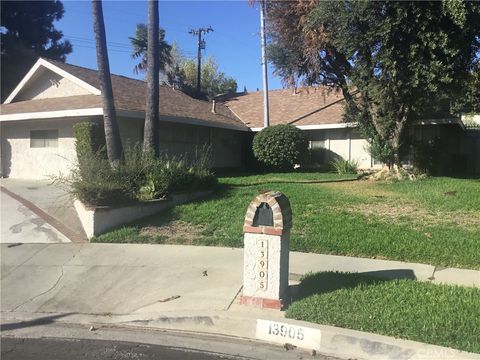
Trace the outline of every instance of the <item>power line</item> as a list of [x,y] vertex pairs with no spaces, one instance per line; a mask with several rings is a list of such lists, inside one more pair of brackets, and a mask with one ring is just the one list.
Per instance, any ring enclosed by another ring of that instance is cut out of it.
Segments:
[[[78,44],[74,44],[75,47],[86,48],[91,49],[95,49],[95,46],[83,45]],[[131,53],[130,51],[117,49],[108,48],[109,51],[124,53]]]
[[[69,35],[64,35],[66,39],[72,40],[74,42],[74,46],[78,47],[89,48],[95,48],[95,41],[91,39],[85,37]],[[109,41],[107,44],[108,48],[113,51],[131,53],[132,51],[132,45],[125,43]],[[194,58],[196,55],[194,52],[190,51],[180,50],[180,54],[184,57]],[[80,41],[80,44],[76,43]],[[93,46],[86,46],[91,45]]]

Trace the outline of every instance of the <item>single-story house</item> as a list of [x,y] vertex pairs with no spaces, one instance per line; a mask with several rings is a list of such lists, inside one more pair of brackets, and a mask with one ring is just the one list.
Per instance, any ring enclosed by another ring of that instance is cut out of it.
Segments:
[[[16,178],[42,178],[60,173],[68,173],[76,159],[73,123],[85,121],[102,121],[103,111],[97,71],[51,60],[39,59],[32,68],[0,107],[1,154],[1,176]],[[217,168],[234,168],[246,165],[250,158],[249,151],[253,135],[263,128],[263,102],[262,91],[232,94],[220,97],[214,102],[196,100],[179,91],[167,86],[160,86],[160,151],[173,156],[188,155],[207,144],[211,148],[213,166]],[[270,91],[270,124],[292,124],[306,132],[310,142],[310,165],[324,166],[336,157],[356,161],[360,168],[373,168],[382,166],[368,153],[368,142],[357,133],[355,124],[344,123],[342,119],[344,100],[340,93],[313,86],[294,90],[288,89]],[[440,119],[427,119],[408,129],[417,140],[424,141],[437,137],[445,138],[445,171],[454,170],[480,174],[480,131],[469,130],[459,118],[449,117]],[[112,74],[113,92],[122,142],[132,144],[142,140],[145,111],[146,82]]]
[[[379,168],[383,164],[373,159],[368,150],[368,141],[359,134],[354,123],[345,123],[342,118],[344,107],[344,99],[340,91],[318,87],[305,87],[297,89],[282,89],[269,91],[269,113],[270,125],[285,124],[292,124],[305,131],[310,142],[310,164],[318,166],[327,165],[337,156],[356,162],[361,169]],[[410,134],[410,138],[417,142],[425,142],[437,138],[441,139],[444,146],[444,162],[442,172],[447,173],[451,172],[480,174],[480,115],[470,117],[464,124],[464,118],[450,116],[438,118],[426,119],[417,122],[407,130]],[[263,127],[263,91],[226,95],[219,98],[234,114],[254,132],[260,131]],[[412,154],[405,156],[405,163],[410,163]],[[473,124],[478,123],[479,127],[464,125],[468,123]]]
[[[51,60],[39,59],[19,84],[0,107],[1,150],[1,173],[3,177],[22,178],[39,178],[60,173],[67,173],[76,159],[75,146],[72,127],[74,123],[91,120],[102,121],[103,112],[101,95],[97,71]],[[251,130],[224,105],[196,100],[171,87],[161,86],[160,93],[160,119],[161,123],[160,144],[161,150],[173,156],[193,153],[206,143],[211,146],[213,166],[219,168],[238,167],[242,164],[244,133]],[[145,113],[146,82],[116,75],[112,75],[112,83],[115,103],[122,143],[134,143],[142,139]]]

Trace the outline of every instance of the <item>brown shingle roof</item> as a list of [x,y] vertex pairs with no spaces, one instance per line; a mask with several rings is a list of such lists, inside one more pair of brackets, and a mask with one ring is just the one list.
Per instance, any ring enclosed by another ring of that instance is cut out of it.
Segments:
[[[248,128],[227,108],[221,104],[216,105],[216,113],[212,113],[212,104],[208,102],[194,99],[180,91],[164,86],[160,86],[160,114],[164,116],[170,116],[193,119],[235,127],[246,130]],[[23,113],[79,109],[102,107],[101,97],[97,95],[81,95],[65,97],[22,101],[7,104],[1,104],[0,113],[3,115]],[[144,111],[146,96],[146,82],[112,74],[112,84],[116,108],[120,110],[135,111]],[[96,88],[100,89],[97,71],[64,63],[48,60],[51,63]]]
[[[306,125],[336,124],[342,122],[342,117],[344,109],[344,101],[341,92],[321,87],[307,87],[298,89],[294,95],[293,89],[269,90],[269,105],[270,125],[283,124],[292,124],[297,126]],[[263,92],[259,91],[251,93],[240,93],[219,99],[239,117],[248,126],[252,128],[263,127]]]
[[77,96],[72,96],[60,98],[51,98],[32,100],[15,102],[0,105],[0,114],[5,115],[27,113],[52,111],[69,110],[103,107],[100,96],[94,95],[79,95]]

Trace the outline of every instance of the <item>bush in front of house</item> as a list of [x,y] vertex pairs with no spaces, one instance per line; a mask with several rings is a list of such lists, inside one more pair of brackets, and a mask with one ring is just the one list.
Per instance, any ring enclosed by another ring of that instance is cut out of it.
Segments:
[[107,158],[104,129],[103,124],[98,122],[81,122],[73,125],[73,132],[75,139],[75,148],[78,162],[72,170],[71,176],[67,179],[59,179],[68,182],[74,195],[83,202],[89,204],[102,205],[116,201],[120,203],[128,201],[129,197],[129,192],[124,183],[118,180],[122,177],[117,171],[112,171]]
[[100,151],[104,152],[104,156],[106,159],[105,142],[105,137],[103,124],[95,122],[81,122],[73,125],[73,131],[75,139],[75,148],[77,156],[80,161],[84,155],[87,156]]
[[280,170],[292,170],[295,164],[301,164],[305,161],[308,150],[308,141],[303,131],[291,125],[276,125],[263,129],[255,135],[253,142],[253,151],[255,158],[269,168]]
[[[143,182],[142,163],[136,163],[130,160],[123,162],[113,169],[105,156],[103,148],[97,151],[86,152],[82,154],[77,155],[78,161],[67,178],[61,180],[68,183],[74,196],[84,203],[91,205],[116,205],[130,202],[136,199],[137,190],[140,184]],[[135,164],[135,169],[131,164]]]
[[68,184],[74,196],[84,203],[97,206],[108,205],[118,205],[136,201],[145,201],[166,198],[170,193],[203,190],[213,186],[218,182],[210,167],[210,152],[208,147],[200,148],[188,161],[182,157],[170,157],[166,155],[155,157],[153,153],[143,153],[141,143],[133,146],[125,146],[124,150],[123,159],[117,166],[111,167],[105,155],[105,147],[93,137],[98,136],[97,127],[91,123],[82,123],[77,125],[75,132],[77,156],[78,160],[68,177],[62,177],[58,180]]
[[342,158],[337,158],[331,162],[331,165],[337,174],[343,175],[350,174],[357,174],[358,172],[358,162],[351,160],[346,160]]
[[136,201],[146,201],[165,198],[171,193],[205,190],[217,184],[216,178],[210,169],[199,166],[195,160],[188,162],[178,157],[174,158],[166,156],[157,157],[147,154],[142,154],[140,145],[133,148],[125,147],[124,161],[114,168],[104,159],[102,154],[94,153],[85,156],[82,165],[78,164],[69,177],[69,182],[74,196],[86,204],[99,206],[106,205],[118,205]]

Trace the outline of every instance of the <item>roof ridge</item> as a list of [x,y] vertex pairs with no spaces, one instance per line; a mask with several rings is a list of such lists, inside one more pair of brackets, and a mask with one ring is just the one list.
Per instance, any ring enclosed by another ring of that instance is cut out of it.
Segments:
[[[48,62],[53,63],[53,65],[58,64],[60,64],[78,68],[84,70],[95,72],[98,72],[98,69],[94,69],[83,66],[78,65],[69,63],[67,62],[63,62],[46,58],[41,58],[44,60]],[[110,75],[127,79],[141,82],[145,83],[145,81],[143,80],[133,78],[123,75],[121,75],[110,72]]]
[[[55,66],[55,63],[61,64],[78,68],[84,70],[90,71],[98,73],[98,69],[93,69],[86,67],[69,63],[65,62],[61,62],[57,60],[42,58],[44,60],[53,63]],[[196,101],[207,103],[211,103],[211,101],[197,99],[187,94],[180,90],[176,89],[176,88],[166,84],[159,84],[160,86],[161,87],[169,89],[176,91],[180,94],[188,97]],[[110,72],[111,76],[112,76],[128,80],[135,81],[142,83],[142,84],[146,84],[146,81],[144,80],[132,78],[124,75],[115,74]]]

